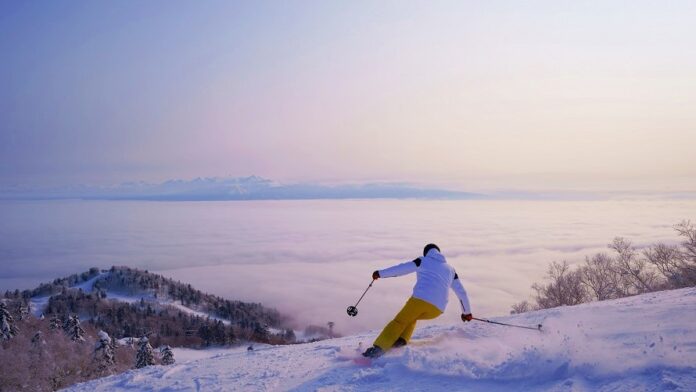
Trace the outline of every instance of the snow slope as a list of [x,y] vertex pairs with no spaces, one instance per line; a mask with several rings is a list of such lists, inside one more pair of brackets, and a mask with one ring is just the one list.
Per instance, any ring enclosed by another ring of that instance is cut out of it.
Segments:
[[171,366],[155,366],[76,385],[68,389],[74,391],[198,391],[270,391],[281,390],[304,391],[385,391],[390,390],[509,391],[696,391],[696,288],[647,294],[629,298],[540,311],[495,319],[499,321],[531,325],[543,323],[543,332],[497,326],[479,322],[453,325],[437,325],[417,329],[411,345],[392,351],[369,366],[359,366],[349,359],[358,356],[359,345],[368,346],[379,331],[307,344],[263,347],[251,352],[242,349],[216,350],[212,355],[192,356]]

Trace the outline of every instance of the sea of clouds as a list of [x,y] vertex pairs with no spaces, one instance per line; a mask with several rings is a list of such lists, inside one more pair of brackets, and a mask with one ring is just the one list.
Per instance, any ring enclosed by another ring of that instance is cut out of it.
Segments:
[[[30,288],[41,282],[98,266],[125,265],[152,270],[223,297],[265,303],[293,316],[299,326],[334,321],[339,332],[348,333],[381,327],[397,312],[409,296],[415,275],[378,280],[359,306],[359,315],[352,319],[344,313],[347,306],[353,304],[370,282],[372,271],[420,256],[424,244],[435,241],[456,269],[470,295],[475,316],[487,317],[508,313],[510,304],[529,297],[531,283],[540,280],[551,260],[581,263],[586,255],[607,250],[606,246],[616,235],[628,238],[640,247],[659,241],[674,243],[678,240],[671,226],[684,219],[696,219],[696,200],[566,201],[323,200],[299,201],[186,202],[82,201],[0,201],[0,290]],[[440,322],[457,322],[459,311],[456,301],[452,301]]]

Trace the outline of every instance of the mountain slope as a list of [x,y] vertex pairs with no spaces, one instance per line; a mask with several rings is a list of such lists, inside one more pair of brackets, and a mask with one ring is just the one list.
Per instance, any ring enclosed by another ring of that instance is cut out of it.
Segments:
[[431,326],[417,329],[411,345],[391,352],[368,367],[358,366],[348,359],[356,356],[360,344],[369,345],[378,331],[355,336],[302,345],[272,346],[249,352],[239,349],[216,351],[212,357],[189,361],[181,360],[173,366],[156,366],[73,386],[70,391],[163,390],[329,390],[334,391],[431,390],[488,391],[494,390],[557,391],[664,391],[696,391],[696,287],[648,294],[628,298],[532,312],[497,319],[520,324],[544,324],[543,332],[476,323]]
[[69,315],[77,314],[82,320],[116,338],[149,335],[154,344],[195,346],[246,341],[285,343],[295,341],[294,331],[286,326],[287,318],[274,309],[255,303],[229,300],[202,292],[186,284],[147,271],[121,266],[105,270],[92,268],[88,271],[45,283],[32,290],[6,292],[3,297],[17,306],[28,307],[36,317],[57,318],[64,322]]

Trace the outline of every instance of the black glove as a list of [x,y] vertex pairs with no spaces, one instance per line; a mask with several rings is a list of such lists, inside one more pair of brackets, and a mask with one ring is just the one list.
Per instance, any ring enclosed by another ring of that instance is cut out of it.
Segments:
[[374,271],[372,275],[373,280],[376,280],[380,278],[380,276],[379,271]]
[[468,313],[470,314],[462,314],[461,317],[462,321],[466,322],[470,322],[473,318],[472,314]]

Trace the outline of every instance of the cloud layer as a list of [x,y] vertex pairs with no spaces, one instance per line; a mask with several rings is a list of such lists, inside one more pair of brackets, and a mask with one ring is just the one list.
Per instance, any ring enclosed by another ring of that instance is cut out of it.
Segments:
[[[0,289],[28,288],[38,283],[96,266],[125,265],[152,270],[221,296],[265,303],[293,315],[299,323],[324,323],[334,320],[338,331],[350,332],[383,326],[408,298],[415,276],[379,280],[361,303],[359,317],[349,319],[344,308],[353,304],[368,284],[373,270],[418,257],[425,243],[436,241],[457,271],[470,294],[475,313],[484,317],[506,313],[512,303],[528,297],[530,285],[541,278],[550,260],[582,261],[585,255],[604,250],[614,236],[625,236],[640,247],[657,241],[677,241],[671,225],[683,219],[694,219],[695,201],[619,201],[566,202],[510,201],[295,201],[205,202],[197,203],[74,201],[0,203],[3,221],[0,231]],[[456,322],[458,309],[452,302],[444,317]]]

